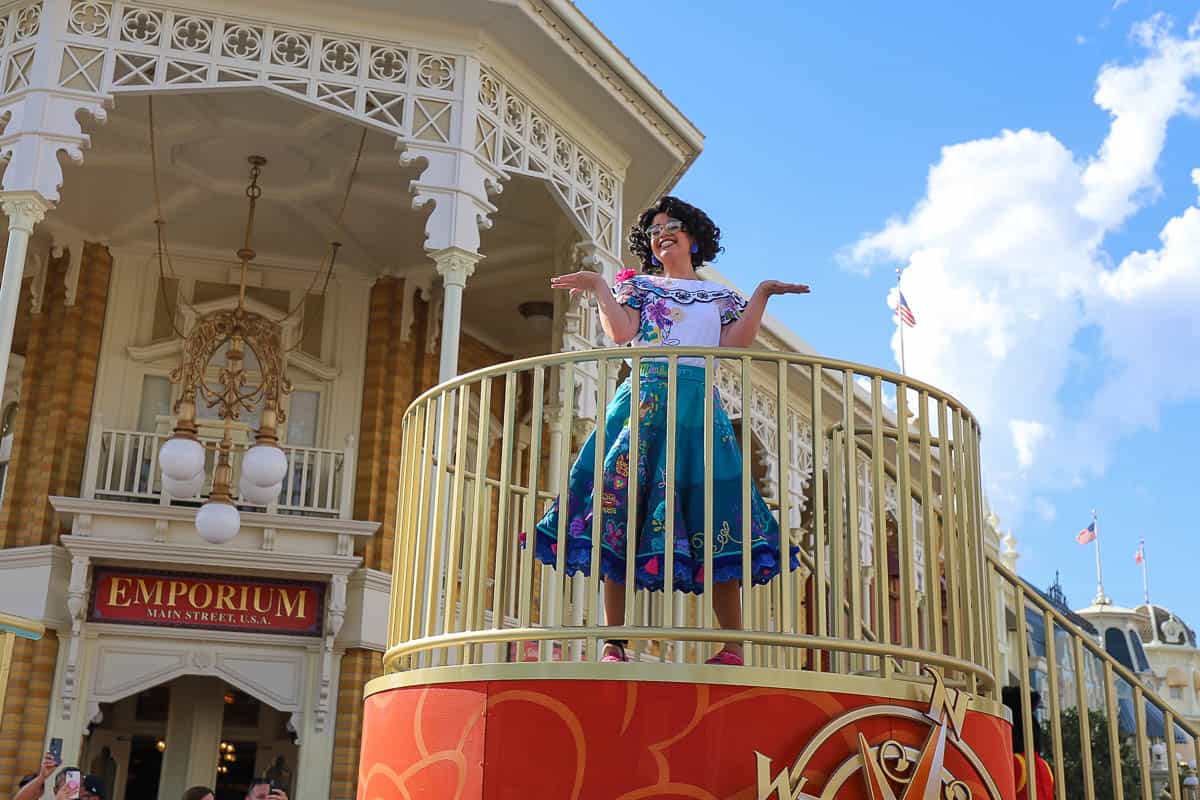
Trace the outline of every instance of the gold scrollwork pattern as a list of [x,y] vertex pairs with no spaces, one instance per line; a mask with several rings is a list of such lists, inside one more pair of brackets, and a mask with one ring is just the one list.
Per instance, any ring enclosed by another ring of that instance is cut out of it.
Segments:
[[[251,412],[264,400],[275,408],[279,423],[287,420],[280,401],[293,390],[284,373],[284,363],[278,324],[259,314],[242,309],[217,311],[200,318],[184,342],[184,355],[181,365],[171,372],[169,379],[183,387],[183,393],[176,405],[176,413],[184,402],[195,402],[197,391],[209,408],[215,408],[222,419],[238,420],[242,411]],[[260,364],[263,378],[258,386],[247,388],[246,376],[238,364],[222,368],[219,382],[224,390],[214,391],[205,380],[205,370],[216,352],[235,336],[239,337],[252,349]]]

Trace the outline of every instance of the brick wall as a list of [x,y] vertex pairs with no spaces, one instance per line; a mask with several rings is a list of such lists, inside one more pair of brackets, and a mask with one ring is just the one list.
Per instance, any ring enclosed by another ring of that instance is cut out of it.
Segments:
[[338,710],[335,731],[334,749],[330,795],[331,800],[351,800],[356,797],[363,710],[363,693],[365,685],[369,680],[382,674],[382,654],[360,649],[347,651],[342,660],[337,700]]
[[[78,495],[82,485],[84,460],[91,417],[113,258],[102,245],[87,244],[84,251],[75,305],[65,306],[65,278],[69,255],[48,261],[42,311],[22,320],[26,359],[22,377],[21,400],[14,426],[14,440],[0,518],[0,547],[10,548],[54,543],[61,531],[48,497],[52,495]],[[59,642],[51,631],[41,641],[17,640],[0,733],[0,786],[11,787],[23,775],[35,771],[40,763]]]
[[51,495],[78,495],[81,486],[89,423],[91,418],[112,261],[106,248],[92,244],[86,246],[74,306],[66,307],[64,280],[68,258],[49,261],[42,312],[30,317],[20,404],[15,422],[13,446],[0,519],[0,547],[19,547],[53,543],[59,534],[55,513],[46,498]]
[[48,630],[43,638],[36,642],[19,638],[15,642],[12,667],[5,697],[3,721],[0,725],[0,786],[7,790],[14,786],[21,776],[38,771],[42,756],[58,647],[58,641],[53,630]]

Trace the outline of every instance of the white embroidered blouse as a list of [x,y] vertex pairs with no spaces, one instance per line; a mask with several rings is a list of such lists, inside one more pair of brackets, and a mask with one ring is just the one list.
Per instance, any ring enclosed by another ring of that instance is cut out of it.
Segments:
[[[615,285],[612,290],[617,302],[640,311],[640,327],[631,345],[641,347],[657,346],[670,347],[719,347],[722,326],[741,318],[747,303],[742,296],[727,287],[712,281],[678,279],[661,276],[637,275]],[[703,358],[679,358],[679,364],[703,365]]]

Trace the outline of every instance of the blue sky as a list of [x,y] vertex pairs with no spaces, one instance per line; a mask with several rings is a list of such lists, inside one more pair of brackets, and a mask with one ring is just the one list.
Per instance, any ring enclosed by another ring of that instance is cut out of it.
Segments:
[[[1140,537],[1147,539],[1152,599],[1200,625],[1200,597],[1193,589],[1200,560],[1192,523],[1196,481],[1191,456],[1200,451],[1199,317],[1194,301],[1200,290],[1200,219],[1193,170],[1200,167],[1199,5],[1175,2],[969,3],[854,3],[811,8],[796,2],[577,0],[578,6],[705,132],[707,147],[676,193],[708,210],[724,231],[720,270],[748,289],[766,277],[809,282],[813,295],[780,300],[770,309],[824,354],[894,368],[894,323],[886,304],[897,266],[905,267],[904,291],[919,320],[907,341],[911,371],[965,399],[984,422],[986,481],[993,505],[1019,540],[1021,574],[1044,588],[1058,571],[1073,606],[1087,605],[1095,591],[1093,553],[1072,538],[1099,511],[1107,592],[1121,605],[1141,603],[1141,575],[1132,558]],[[957,216],[952,192],[930,195],[930,172],[980,205],[964,220]],[[1040,222],[1023,236],[1002,222],[1024,213]],[[1159,234],[1173,220],[1174,247],[1165,246]],[[996,244],[991,255],[973,254],[972,242]]]

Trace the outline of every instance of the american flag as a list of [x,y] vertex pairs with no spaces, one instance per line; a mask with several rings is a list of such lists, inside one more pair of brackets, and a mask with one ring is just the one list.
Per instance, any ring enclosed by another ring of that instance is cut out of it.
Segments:
[[1085,545],[1095,540],[1096,536],[1095,522],[1092,522],[1089,526],[1081,531],[1076,537],[1077,542],[1082,545]]
[[907,303],[903,293],[898,291],[899,300],[896,309],[896,314],[904,324],[910,327],[915,327],[916,323],[915,317],[911,309]]
[[1144,550],[1144,539],[1140,543],[1135,555],[1135,563],[1140,564],[1144,563],[1145,559]]

